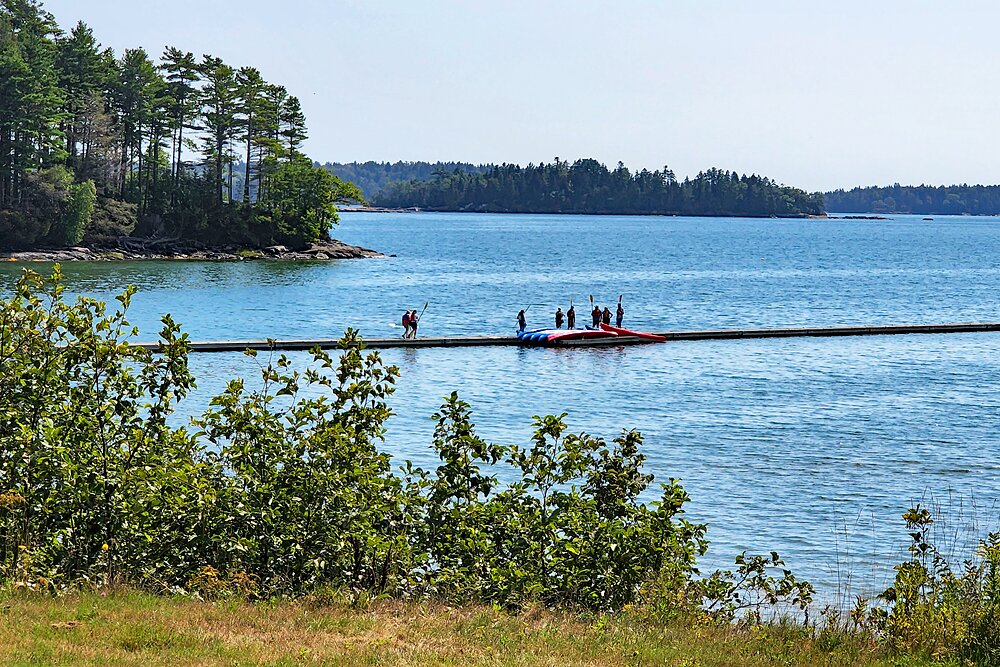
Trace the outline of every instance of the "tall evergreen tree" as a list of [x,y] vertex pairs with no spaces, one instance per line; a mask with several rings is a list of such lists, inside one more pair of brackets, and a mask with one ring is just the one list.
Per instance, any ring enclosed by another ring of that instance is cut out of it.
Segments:
[[242,118],[242,137],[245,144],[245,168],[243,188],[243,200],[245,204],[251,203],[251,171],[253,162],[252,150],[262,122],[262,108],[265,101],[266,85],[258,69],[251,67],[244,67],[237,71],[236,78],[239,97],[239,112]]
[[200,80],[197,61],[191,52],[184,52],[174,47],[167,47],[161,57],[161,69],[164,73],[167,84],[167,90],[172,102],[169,112],[171,136],[171,154],[170,158],[172,183],[171,206],[175,205],[182,165],[182,158],[184,147],[184,130],[190,128],[198,108],[198,91],[195,84]]
[[[228,160],[227,147],[236,134],[236,118],[238,98],[238,91],[235,71],[218,58],[205,55],[198,69],[204,83],[200,98],[202,110],[198,127],[204,131],[203,151],[209,170],[213,193],[212,198],[218,209],[224,204],[224,192],[223,169]],[[229,185],[229,201],[233,198],[231,179]]]

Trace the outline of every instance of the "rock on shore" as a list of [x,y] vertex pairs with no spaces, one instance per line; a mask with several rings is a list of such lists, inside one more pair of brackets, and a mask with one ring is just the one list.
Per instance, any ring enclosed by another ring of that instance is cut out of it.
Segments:
[[158,260],[235,261],[252,260],[319,260],[378,258],[387,256],[376,251],[348,244],[335,240],[311,245],[304,249],[292,249],[279,245],[261,249],[249,249],[233,247],[210,247],[185,242],[175,239],[144,239],[121,237],[97,245],[86,247],[73,247],[0,253],[0,261],[19,262],[115,261]]

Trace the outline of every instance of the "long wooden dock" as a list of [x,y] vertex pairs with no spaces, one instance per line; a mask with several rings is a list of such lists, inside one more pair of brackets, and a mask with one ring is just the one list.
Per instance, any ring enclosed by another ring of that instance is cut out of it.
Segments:
[[[1000,322],[981,322],[977,323],[921,324],[789,328],[771,328],[669,331],[658,333],[671,341],[690,341],[806,337],[866,336],[879,335],[972,333],[1000,331]],[[519,341],[515,336],[456,336],[452,337],[430,337],[413,339],[391,338],[373,338],[364,340],[365,346],[371,349],[456,347],[515,346],[534,347],[538,346]],[[317,347],[324,349],[337,349],[339,339],[324,339],[233,340],[221,341],[195,341],[188,344],[192,352],[240,352],[248,349],[285,351],[308,350]],[[563,341],[556,347],[618,347],[626,345],[647,344],[651,341],[635,337],[622,336],[615,338],[601,338],[570,341]],[[158,348],[158,343],[138,343],[137,346],[153,350]]]

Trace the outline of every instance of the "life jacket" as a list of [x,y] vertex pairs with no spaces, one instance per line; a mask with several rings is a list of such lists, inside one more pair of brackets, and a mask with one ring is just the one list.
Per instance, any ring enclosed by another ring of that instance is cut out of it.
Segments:
[[409,327],[411,322],[411,318],[409,313],[408,311],[403,313],[402,320],[402,325],[405,327]]

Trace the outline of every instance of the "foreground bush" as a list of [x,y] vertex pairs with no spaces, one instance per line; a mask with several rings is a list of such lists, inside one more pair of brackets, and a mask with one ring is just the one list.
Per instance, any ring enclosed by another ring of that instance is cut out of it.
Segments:
[[687,495],[675,479],[663,486],[658,504],[640,502],[653,478],[643,472],[642,436],[627,430],[610,444],[589,435],[568,433],[562,416],[535,417],[535,435],[528,446],[489,444],[476,435],[469,406],[452,393],[439,411],[433,445],[442,463],[430,472],[407,465],[396,473],[380,448],[398,370],[363,349],[355,332],[347,332],[337,359],[317,349],[308,368],[298,372],[284,356],[260,362],[261,383],[233,380],[191,427],[175,428],[168,417],[192,387],[186,335],[166,316],[156,353],[128,344],[137,333],[125,318],[133,290],[119,296],[114,310],[93,299],[64,300],[59,270],[49,280],[26,272],[0,310],[0,584],[46,590],[125,584],[153,590],[250,597],[303,594],[324,587],[352,591],[355,595],[434,596],[517,608],[529,602],[594,610],[616,610],[633,603],[654,601],[665,610],[711,608],[724,616],[785,600],[804,608],[811,598],[812,587],[786,573],[772,577],[781,559],[740,558],[740,570],[700,579],[694,563],[707,547],[706,527],[682,518]]
[[964,561],[960,571],[956,572],[931,539],[932,514],[918,505],[903,514],[912,541],[909,547],[910,559],[899,564],[892,585],[874,600],[858,597],[851,615],[854,626],[897,652],[946,659],[957,659],[963,664],[1000,666],[1000,533],[991,533],[974,556]]

